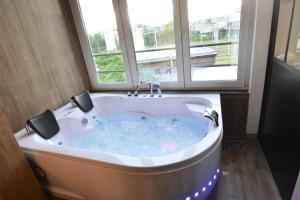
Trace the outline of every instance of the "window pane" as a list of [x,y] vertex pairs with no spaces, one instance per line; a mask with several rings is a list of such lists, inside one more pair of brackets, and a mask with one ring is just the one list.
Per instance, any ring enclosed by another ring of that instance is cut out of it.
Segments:
[[239,41],[240,25],[241,0],[230,0],[226,1],[222,0],[188,0],[189,35],[190,39],[190,50],[191,72],[192,81],[223,80],[237,80],[238,64]]
[[[116,21],[112,0],[80,0],[80,5],[84,23],[88,37],[89,42],[91,50],[93,54],[95,65],[98,75],[100,83],[113,83],[126,82],[126,78],[123,58],[122,56],[117,28]],[[119,72],[115,72],[116,69]]]
[[283,1],[280,1],[280,5],[279,12],[277,29],[276,36],[276,42],[275,47],[274,56],[281,60],[284,60],[285,56],[287,42],[288,38],[290,22],[291,18],[293,2],[292,0],[287,0]]
[[112,71],[114,72],[102,72],[98,73],[99,79],[100,79],[102,83],[121,82],[125,82],[125,72],[123,71],[114,71],[116,72]]
[[139,80],[158,81],[162,82],[177,81],[176,53],[175,48],[174,23],[173,18],[173,9],[172,0],[163,0],[165,1],[157,0],[128,0],[128,9],[134,43],[139,76]]
[[300,17],[300,0],[296,0],[294,13],[293,20],[290,37],[290,41],[288,50],[287,59],[287,63],[298,70],[300,70],[300,25],[299,21]]

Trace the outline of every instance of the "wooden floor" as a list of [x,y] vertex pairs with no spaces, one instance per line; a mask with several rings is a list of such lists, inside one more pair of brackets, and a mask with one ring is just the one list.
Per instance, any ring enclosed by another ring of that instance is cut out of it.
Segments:
[[[262,150],[257,141],[253,139],[243,140],[224,139],[223,143],[222,158],[222,175],[216,187],[208,199],[209,200],[280,200],[281,198],[277,188]],[[230,145],[234,141],[243,142],[244,148],[239,149],[238,143],[235,143],[235,148]]]

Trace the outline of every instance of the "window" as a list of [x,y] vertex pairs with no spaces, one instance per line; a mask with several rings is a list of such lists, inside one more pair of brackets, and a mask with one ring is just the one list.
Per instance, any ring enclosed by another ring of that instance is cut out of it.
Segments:
[[298,0],[296,1],[295,1],[292,26],[291,27],[290,37],[289,41],[288,50],[287,54],[286,63],[291,66],[295,69],[300,71],[300,27],[298,23],[297,22],[300,17],[300,1]]
[[289,34],[289,29],[292,13],[293,1],[280,1],[280,5],[279,9],[278,20],[276,36],[276,41],[274,53],[274,56],[279,59],[283,61],[285,61],[285,56],[286,52],[287,42]]
[[[173,7],[172,0],[163,0],[165,1],[157,0],[127,0],[129,17],[135,50],[136,63],[138,68],[139,81],[144,80],[164,82],[176,82],[178,79],[177,75],[175,39],[173,13]],[[159,13],[159,15],[154,16],[155,13]]]
[[[248,1],[236,0],[163,0],[88,0],[78,0],[78,3],[70,1],[73,14],[92,84],[95,89],[107,88],[111,89],[118,88],[132,88],[136,86],[138,81],[146,80],[154,82],[160,82],[163,88],[234,88],[241,89],[247,86],[245,65],[247,61],[247,41],[250,22],[250,7]],[[245,48],[240,48],[241,44]]]
[[83,18],[89,43],[93,57],[99,83],[105,84],[106,83],[112,83],[127,82],[127,78],[125,73],[124,62],[121,50],[120,43],[113,4],[111,0],[101,0],[103,1],[93,0],[86,1],[84,0],[80,0],[80,4]]
[[188,0],[189,37],[190,43],[190,55],[191,81],[227,80],[237,80],[238,56],[240,24],[241,0],[230,0],[226,1],[214,0],[206,1],[208,0]]

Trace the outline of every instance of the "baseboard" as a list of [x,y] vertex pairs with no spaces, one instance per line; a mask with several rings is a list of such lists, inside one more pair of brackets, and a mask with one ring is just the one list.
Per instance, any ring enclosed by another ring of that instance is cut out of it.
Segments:
[[244,134],[239,136],[228,136],[224,135],[224,138],[229,139],[242,140],[246,139],[250,139],[257,140],[257,134],[250,133],[246,133],[248,134]]
[[257,139],[258,135],[255,133],[247,133],[246,136],[247,139]]

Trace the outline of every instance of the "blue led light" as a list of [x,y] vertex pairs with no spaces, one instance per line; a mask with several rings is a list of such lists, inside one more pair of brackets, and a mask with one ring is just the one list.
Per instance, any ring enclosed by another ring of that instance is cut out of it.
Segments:
[[208,185],[211,186],[212,185],[212,181],[209,181]]
[[216,179],[216,175],[214,175],[213,179]]
[[217,173],[221,172],[219,171],[221,170],[217,169]]
[[198,197],[199,193],[197,192],[193,195],[196,197]]
[[206,188],[204,186],[202,189],[202,192],[206,191]]
[[186,197],[186,200],[190,200],[191,198],[190,197]]

